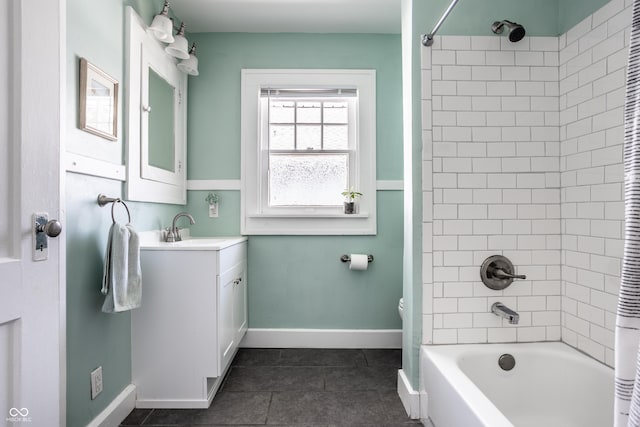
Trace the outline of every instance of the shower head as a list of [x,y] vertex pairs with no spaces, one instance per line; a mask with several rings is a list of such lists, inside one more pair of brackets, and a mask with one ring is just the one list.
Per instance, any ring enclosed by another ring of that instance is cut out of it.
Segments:
[[503,20],[494,22],[491,28],[495,34],[502,34],[505,26],[508,28],[508,37],[511,42],[517,42],[521,40],[525,35],[525,30],[523,26],[519,24],[507,20]]

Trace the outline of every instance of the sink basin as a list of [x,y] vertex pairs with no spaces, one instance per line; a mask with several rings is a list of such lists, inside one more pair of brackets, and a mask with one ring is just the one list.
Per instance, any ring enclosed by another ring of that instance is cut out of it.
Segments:
[[231,237],[209,238],[199,238],[189,237],[191,238],[176,242],[152,241],[147,241],[141,242],[141,249],[144,250],[219,250],[236,244],[246,240],[246,237]]

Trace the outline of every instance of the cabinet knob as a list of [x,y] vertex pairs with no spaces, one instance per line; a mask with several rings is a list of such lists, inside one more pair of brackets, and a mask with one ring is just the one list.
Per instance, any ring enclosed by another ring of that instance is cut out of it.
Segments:
[[234,285],[238,285],[241,281],[242,283],[242,278],[240,277],[235,279],[234,278],[233,283]]

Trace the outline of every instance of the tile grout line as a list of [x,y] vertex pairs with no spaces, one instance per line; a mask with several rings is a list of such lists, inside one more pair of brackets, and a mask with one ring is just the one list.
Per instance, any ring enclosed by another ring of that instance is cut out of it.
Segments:
[[369,361],[368,359],[365,351],[361,349],[360,351],[362,354],[365,362],[365,366],[370,366]]
[[323,367],[322,370],[323,382],[323,386],[322,390],[324,391],[328,391],[326,389],[327,380],[327,376],[326,367]]
[[149,418],[151,415],[155,410],[156,409],[151,409],[151,410],[147,415],[142,421],[140,424],[141,426],[145,424],[145,423]]
[[273,400],[274,393],[272,390],[270,393],[270,397],[269,402],[266,413],[264,424],[267,425],[269,420],[269,416]]

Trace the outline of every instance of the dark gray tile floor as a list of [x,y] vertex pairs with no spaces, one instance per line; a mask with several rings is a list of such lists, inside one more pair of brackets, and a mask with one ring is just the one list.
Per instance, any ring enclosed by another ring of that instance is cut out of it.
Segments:
[[251,425],[328,427],[333,426],[390,427],[421,424],[408,418],[396,392],[397,371],[401,366],[401,350],[301,349],[240,349],[219,392],[208,409],[135,409],[120,426],[247,426]]

